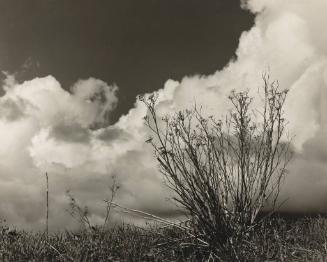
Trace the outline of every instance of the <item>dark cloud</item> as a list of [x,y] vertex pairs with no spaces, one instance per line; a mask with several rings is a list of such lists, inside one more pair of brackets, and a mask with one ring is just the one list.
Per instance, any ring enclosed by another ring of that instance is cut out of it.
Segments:
[[110,141],[122,140],[126,140],[125,141],[131,138],[129,134],[121,128],[113,126],[111,126],[107,128],[100,131],[97,136],[98,139],[109,142],[110,144]]
[[61,124],[54,126],[51,131],[50,136],[60,141],[78,143],[88,143],[90,140],[90,131],[84,127],[80,125],[75,123],[67,124],[61,123]]
[[18,120],[24,116],[25,114],[25,110],[24,101],[22,100],[14,101],[10,99],[9,99],[2,101],[0,104],[0,117],[4,118],[9,121],[14,121]]

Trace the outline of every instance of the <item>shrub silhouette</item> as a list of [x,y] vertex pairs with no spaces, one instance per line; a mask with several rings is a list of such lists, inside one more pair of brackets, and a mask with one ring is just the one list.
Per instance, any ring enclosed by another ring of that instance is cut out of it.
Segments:
[[263,75],[263,87],[262,108],[255,111],[250,108],[253,100],[247,92],[232,92],[229,99],[232,104],[232,109],[224,121],[217,120],[213,117],[204,117],[200,109],[195,106],[190,110],[181,111],[171,116],[159,117],[156,108],[157,95],[139,97],[147,105],[148,111],[145,121],[152,134],[147,141],[152,145],[161,171],[168,185],[174,193],[173,199],[185,210],[191,222],[192,233],[201,243],[205,243],[216,257],[222,259],[223,254],[228,254],[228,259],[241,260],[240,247],[251,233],[257,224],[261,226],[264,220],[258,218],[258,214],[263,208],[268,206],[271,211],[276,210],[278,197],[282,180],[286,173],[286,167],[291,157],[290,140],[282,143],[281,139],[285,134],[285,123],[283,107],[287,94],[287,90],[281,90],[277,81],[271,82],[268,75]]

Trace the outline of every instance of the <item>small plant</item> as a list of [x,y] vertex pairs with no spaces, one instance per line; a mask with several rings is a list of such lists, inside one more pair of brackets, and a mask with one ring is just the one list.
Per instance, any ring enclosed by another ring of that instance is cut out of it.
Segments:
[[82,207],[78,202],[78,201],[72,194],[68,189],[66,192],[66,194],[69,198],[70,202],[69,203],[70,208],[67,210],[73,218],[77,220],[84,229],[91,229],[92,227],[89,217],[89,210],[87,206]]
[[92,225],[90,218],[90,212],[88,207],[86,206],[81,206],[78,202],[78,201],[68,189],[65,194],[69,197],[69,204],[70,208],[67,210],[73,218],[77,220],[84,229],[96,230],[100,229],[104,230],[108,227],[112,210],[114,206],[113,201],[120,187],[115,176],[112,176],[112,182],[110,187],[109,188],[110,193],[110,197],[103,200],[106,206],[105,210],[106,210],[103,223],[102,225]]
[[224,121],[217,120],[213,117],[203,117],[200,109],[195,106],[192,110],[181,111],[172,116],[158,117],[156,110],[156,103],[157,97],[153,95],[139,98],[148,107],[148,114],[144,119],[152,135],[147,141],[153,147],[161,172],[166,179],[168,185],[175,194],[173,198],[180,206],[186,210],[191,222],[192,234],[207,244],[217,259],[243,260],[240,250],[245,241],[251,234],[256,225],[263,221],[257,219],[260,211],[269,205],[270,210],[275,210],[282,180],[286,173],[286,166],[291,157],[290,142],[281,142],[281,138],[285,133],[286,122],[283,116],[283,108],[288,90],[281,91],[277,82],[269,82],[269,76],[263,75],[264,84],[263,88],[264,94],[262,111],[251,111],[250,107],[253,99],[249,96],[248,92],[232,92],[229,98],[233,108]]
[[113,207],[113,202],[120,187],[115,176],[112,176],[112,183],[109,189],[111,193],[110,197],[104,200],[104,201],[106,205],[106,213],[103,225],[103,229],[104,229],[108,226],[110,219],[110,215]]

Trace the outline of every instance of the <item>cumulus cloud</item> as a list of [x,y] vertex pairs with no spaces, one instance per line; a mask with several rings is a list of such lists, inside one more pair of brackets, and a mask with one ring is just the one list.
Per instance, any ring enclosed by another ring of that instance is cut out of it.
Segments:
[[[144,143],[147,137],[147,130],[142,120],[147,110],[139,100],[132,109],[115,123],[110,123],[110,113],[118,103],[117,87],[93,78],[76,82],[69,91],[65,91],[53,77],[38,78],[18,84],[9,74],[3,86],[5,93],[0,99],[0,198],[0,216],[17,226],[36,228],[42,227],[44,220],[44,172],[50,172],[50,223],[53,229],[73,225],[73,221],[65,211],[68,201],[64,193],[68,188],[83,204],[89,206],[93,221],[100,222],[104,215],[102,200],[107,196],[112,176],[116,177],[121,187],[116,200],[124,205],[166,215],[176,212],[176,207],[164,199],[169,193],[164,186],[150,146]],[[261,75],[268,67],[272,79],[277,79],[282,87],[290,90],[286,103],[285,113],[289,121],[289,128],[296,154],[290,166],[290,174],[285,183],[282,197],[288,198],[284,208],[295,211],[326,211],[327,191],[326,163],[327,155],[327,120],[325,115],[327,96],[327,33],[320,28],[326,24],[326,0],[288,0],[249,0],[243,2],[243,7],[256,14],[254,27],[240,36],[236,57],[225,68],[210,75],[185,77],[180,81],[168,80],[159,92],[157,111],[162,115],[192,106],[194,102],[204,105],[205,113],[219,118],[224,116],[230,107],[227,97],[232,89],[240,90],[249,89],[251,96],[258,98],[258,89],[262,84]]]
[[111,177],[115,176],[121,186],[119,193],[119,202],[128,206],[135,206],[156,212],[163,212],[176,209],[161,197],[167,195],[156,168],[151,149],[144,146],[146,134],[141,118],[146,112],[145,108],[139,104],[118,122],[113,125],[110,121],[110,113],[117,104],[117,86],[111,86],[100,80],[91,78],[77,81],[69,91],[65,91],[53,77],[38,78],[19,84],[10,75],[4,85],[5,94],[0,98],[0,144],[0,194],[2,198],[0,205],[0,216],[15,226],[29,228],[41,228],[44,224],[44,190],[45,186],[44,173],[48,172],[50,179],[50,225],[54,229],[64,226],[73,226],[74,222],[67,211],[69,200],[65,193],[68,189],[82,204],[89,206],[92,221],[100,223],[104,215],[103,199],[107,198],[110,193]]

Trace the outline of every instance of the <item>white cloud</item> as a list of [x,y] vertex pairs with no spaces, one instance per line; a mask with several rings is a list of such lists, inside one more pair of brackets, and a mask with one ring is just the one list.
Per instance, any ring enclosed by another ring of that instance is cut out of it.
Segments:
[[[5,95],[0,98],[0,198],[0,216],[19,226],[29,227],[41,227],[44,219],[44,172],[48,171],[50,175],[50,222],[53,228],[71,225],[72,221],[64,211],[67,207],[66,190],[70,189],[82,203],[90,206],[94,221],[100,221],[104,211],[101,200],[106,197],[111,176],[115,174],[122,186],[117,201],[127,206],[163,213],[171,212],[175,207],[164,200],[168,190],[163,185],[150,146],[144,143],[147,137],[147,132],[142,119],[146,113],[146,109],[142,103],[137,101],[134,107],[116,123],[110,123],[110,113],[118,103],[116,86],[110,86],[100,80],[92,79],[78,81],[69,92],[65,91],[53,77],[38,78],[19,84],[9,75],[4,85]],[[237,58],[229,63],[224,69],[208,76],[195,76],[183,78],[180,82],[169,80],[159,92],[158,112],[162,115],[180,109],[191,106],[195,103],[205,105],[206,113],[218,117],[224,116],[230,106],[226,98],[232,89],[250,89],[251,95],[258,97],[257,88],[262,85],[261,74],[269,67],[273,79],[278,79],[281,87],[290,89],[285,112],[290,122],[289,127],[291,134],[296,135],[293,142],[297,152],[295,158],[290,167],[291,174],[285,185],[283,195],[290,198],[285,207],[295,210],[326,210],[327,186],[327,146],[325,142],[327,133],[327,120],[325,115],[327,94],[327,32],[321,28],[327,23],[327,4],[325,0],[293,0],[288,1],[250,0],[245,3],[250,10],[257,13],[254,27],[240,36],[239,47],[236,51]]]

